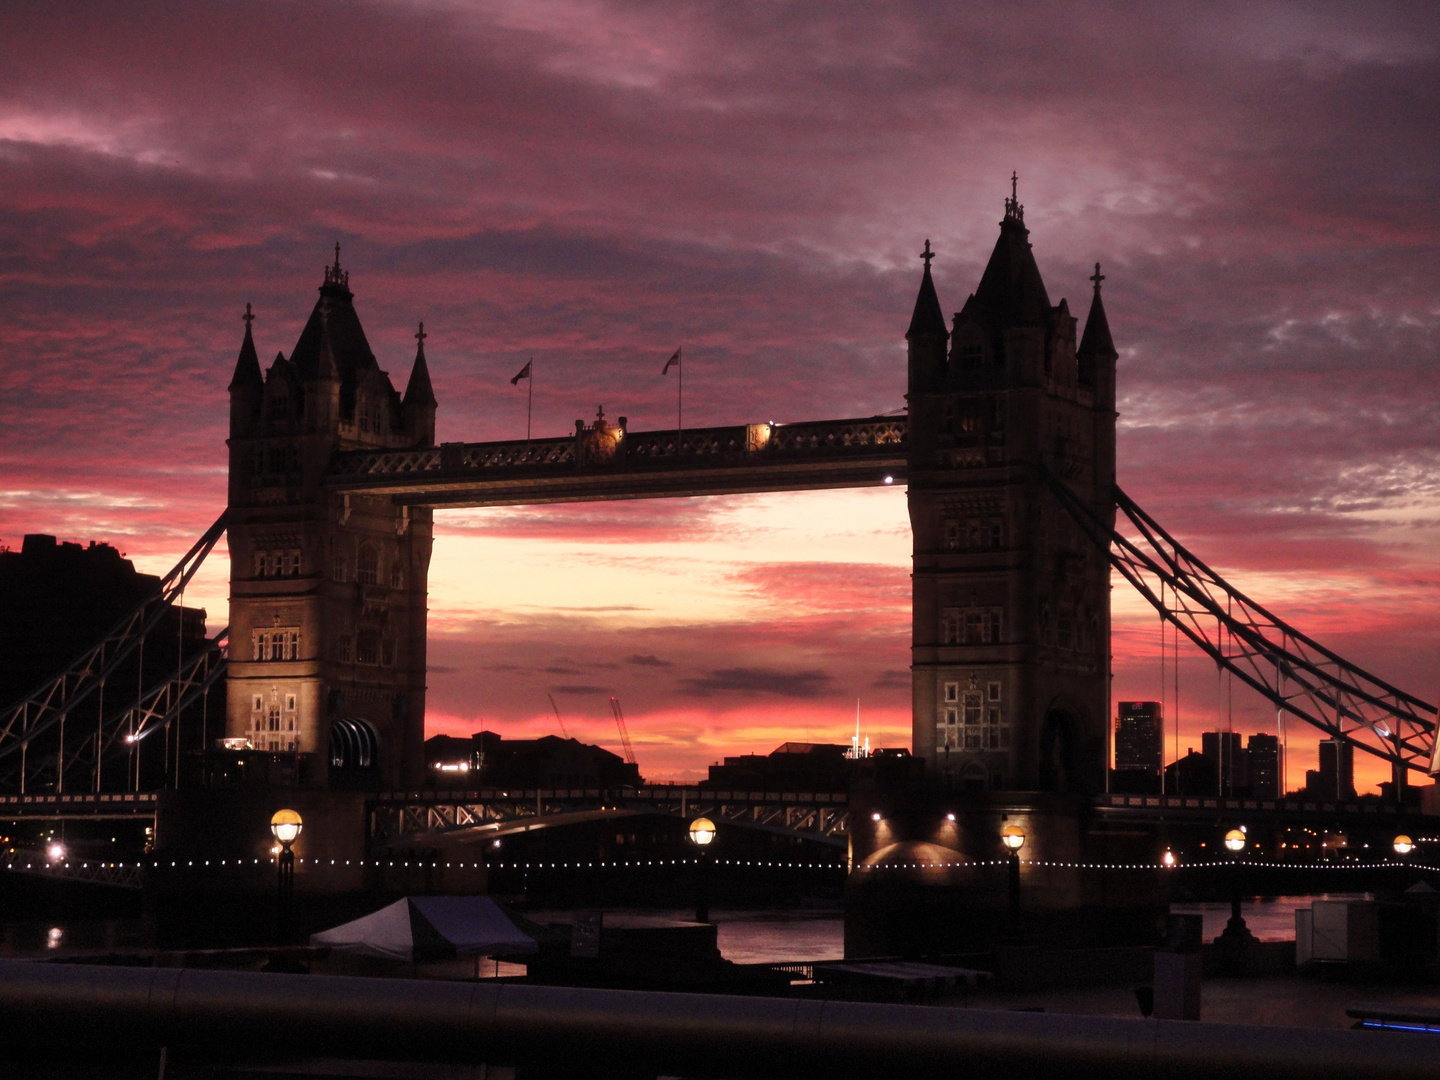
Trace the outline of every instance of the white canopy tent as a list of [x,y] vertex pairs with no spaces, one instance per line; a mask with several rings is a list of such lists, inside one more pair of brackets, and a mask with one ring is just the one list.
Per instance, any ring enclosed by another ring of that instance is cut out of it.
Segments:
[[311,945],[328,946],[335,952],[415,963],[469,957],[532,954],[539,951],[535,940],[522,932],[488,896],[429,896],[404,898],[369,915],[309,937]]

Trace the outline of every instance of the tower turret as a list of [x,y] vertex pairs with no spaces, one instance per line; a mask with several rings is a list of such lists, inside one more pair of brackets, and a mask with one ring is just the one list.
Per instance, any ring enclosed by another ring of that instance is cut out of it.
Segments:
[[259,418],[263,389],[263,380],[252,336],[251,325],[255,317],[252,312],[251,304],[247,303],[243,319],[245,327],[242,343],[228,390],[230,395],[230,432],[232,437],[249,433],[255,426]]
[[422,321],[415,336],[417,341],[417,352],[404,396],[402,409],[405,429],[415,446],[434,446],[436,403],[425,357],[423,343],[427,336]]
[[1101,283],[1104,279],[1097,261],[1091,281],[1094,287],[1092,301],[1077,353],[1079,385],[1092,389],[1098,400],[1113,404],[1115,400],[1115,364],[1118,359],[1101,296]]
[[923,274],[910,324],[906,334],[908,349],[908,385],[911,393],[937,390],[944,379],[946,363],[946,345],[949,335],[931,274],[930,263],[934,256],[928,238],[921,256],[924,263]]

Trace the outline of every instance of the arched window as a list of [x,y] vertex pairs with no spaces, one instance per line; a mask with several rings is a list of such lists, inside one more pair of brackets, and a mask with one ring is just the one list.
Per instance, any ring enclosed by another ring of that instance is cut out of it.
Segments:
[[363,584],[376,585],[379,577],[378,568],[379,559],[377,549],[372,545],[362,545],[359,554],[357,573],[358,580]]

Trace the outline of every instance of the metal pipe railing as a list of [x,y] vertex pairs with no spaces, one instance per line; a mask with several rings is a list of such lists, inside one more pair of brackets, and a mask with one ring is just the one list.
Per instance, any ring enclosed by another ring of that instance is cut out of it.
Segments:
[[1435,1076],[1437,1043],[1428,1035],[1386,1031],[1248,1026],[794,999],[619,991],[480,982],[455,982],[114,967],[0,960],[0,1052],[141,1055],[168,1048],[171,1059],[232,1060],[319,1057],[477,1063],[570,1071],[596,1067],[641,1075],[720,1076],[744,1080],[901,1076],[911,1078],[1004,1077],[1204,1078],[1227,1077],[1394,1080]]

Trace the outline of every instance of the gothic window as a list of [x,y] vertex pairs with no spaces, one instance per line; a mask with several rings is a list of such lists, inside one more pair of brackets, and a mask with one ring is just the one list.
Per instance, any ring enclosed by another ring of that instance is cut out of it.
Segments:
[[404,570],[398,557],[392,563],[390,570],[390,584],[391,588],[399,589],[404,587]]
[[300,551],[297,549],[291,549],[285,553],[285,564],[284,573],[288,576],[298,576],[300,572]]
[[366,544],[361,547],[357,567],[357,578],[362,584],[375,585],[378,581],[378,552],[373,545]]
[[394,662],[394,642],[392,638],[387,637],[382,640],[381,647],[381,663],[385,666],[391,666]]
[[273,732],[277,732],[281,730],[281,711],[278,704],[273,704],[268,711],[267,724],[268,731]]
[[337,646],[336,648],[338,661],[342,663],[351,663],[352,641],[350,635],[341,635],[337,640]]
[[946,682],[944,685],[944,701],[947,703],[954,703],[959,701],[959,684],[955,682]]
[[1002,641],[1002,607],[972,607],[968,608],[947,608],[942,610],[941,631],[941,643],[948,645],[974,645],[997,644]]
[[374,630],[363,630],[358,633],[356,640],[356,662],[362,664],[375,665],[379,663],[380,656],[379,633]]
[[297,708],[297,694],[291,693],[286,695],[285,702],[285,710],[289,713],[294,713]]
[[1066,608],[1061,608],[1058,614],[1057,623],[1057,644],[1059,648],[1069,650],[1075,647],[1074,621],[1072,613]]
[[982,349],[980,343],[968,342],[961,345],[959,351],[959,367],[964,370],[972,370],[981,367]]
[[299,632],[297,628],[275,628],[252,632],[252,657],[258,661],[299,660]]
[[947,519],[943,521],[942,536],[942,545],[945,550],[953,551],[960,549],[960,525],[958,521],[951,519]]
[[967,750],[976,750],[983,749],[983,732],[982,727],[983,711],[982,696],[979,691],[966,691],[963,695],[961,713],[963,748]]
[[348,579],[348,562],[343,554],[337,553],[334,557],[332,565],[332,574],[334,581],[343,582]]
[[263,577],[266,573],[266,569],[267,553],[257,550],[254,554],[254,572],[256,577]]

